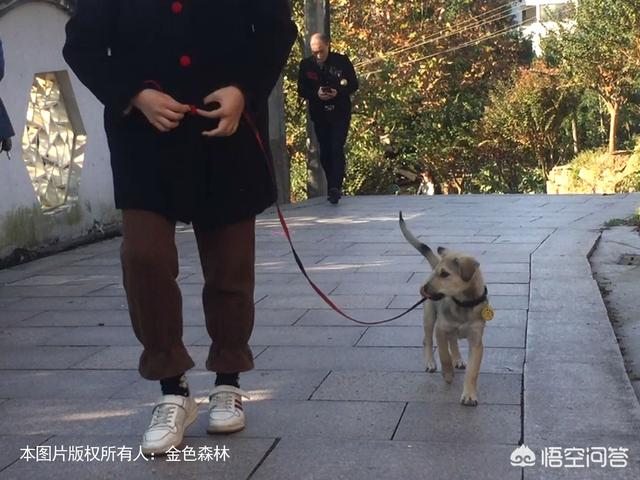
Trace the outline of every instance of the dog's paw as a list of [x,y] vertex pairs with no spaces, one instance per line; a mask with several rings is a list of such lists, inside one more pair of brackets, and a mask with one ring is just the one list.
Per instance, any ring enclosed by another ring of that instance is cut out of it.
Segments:
[[474,407],[478,405],[478,401],[476,396],[463,392],[462,397],[461,395],[460,403],[465,406],[472,406]]
[[446,383],[451,384],[453,381],[454,376],[453,372],[443,372],[443,377]]
[[455,360],[454,363],[454,367],[457,369],[462,369],[462,370],[466,368],[466,364],[462,358]]
[[425,371],[429,373],[432,373],[437,371],[437,367],[435,362],[433,361],[427,361],[426,364]]

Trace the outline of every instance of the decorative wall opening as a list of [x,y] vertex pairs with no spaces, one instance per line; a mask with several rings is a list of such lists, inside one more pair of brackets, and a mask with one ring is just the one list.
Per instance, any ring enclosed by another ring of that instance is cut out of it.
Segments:
[[22,138],[23,158],[37,196],[43,210],[49,211],[72,206],[77,202],[86,142],[86,134],[66,71],[36,74],[30,91],[25,130]]

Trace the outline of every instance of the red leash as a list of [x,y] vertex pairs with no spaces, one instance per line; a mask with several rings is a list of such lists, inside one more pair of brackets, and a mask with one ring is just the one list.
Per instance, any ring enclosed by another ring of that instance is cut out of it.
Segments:
[[[358,320],[348,315],[329,298],[313,281],[309,276],[293,244],[289,229],[283,214],[280,208],[277,198],[275,204],[279,220],[297,264],[301,272],[314,290],[323,300],[328,305],[337,313],[347,319],[356,323],[366,325],[373,325],[387,323],[395,320],[405,315],[415,309],[428,299],[423,298],[407,310],[400,314],[388,319],[374,322],[366,322]],[[264,156],[274,183],[276,183],[274,168],[270,157],[258,130],[249,115],[245,112],[243,118],[253,132]]]

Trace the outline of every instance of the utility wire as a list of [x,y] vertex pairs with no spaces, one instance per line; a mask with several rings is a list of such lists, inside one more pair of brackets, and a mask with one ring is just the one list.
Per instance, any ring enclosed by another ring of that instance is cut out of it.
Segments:
[[[422,61],[467,47],[467,46],[476,45],[482,42],[508,33],[514,31],[527,24],[532,23],[531,21],[525,21],[508,27],[480,38],[468,41],[440,52],[437,52],[395,65],[396,68],[408,65]],[[383,70],[379,69],[371,72],[366,72],[362,74],[367,76],[382,72]]]
[[[453,30],[443,33],[439,32],[430,34],[427,38],[401,48],[384,52],[376,57],[364,60],[356,64],[356,67],[360,67],[381,61],[388,57],[431,43],[438,41],[474,28],[478,28],[498,21],[513,16],[511,12],[511,4],[491,10],[471,19],[465,20],[454,26]],[[508,7],[509,12],[505,14],[504,10]],[[498,12],[495,10],[503,10]]]

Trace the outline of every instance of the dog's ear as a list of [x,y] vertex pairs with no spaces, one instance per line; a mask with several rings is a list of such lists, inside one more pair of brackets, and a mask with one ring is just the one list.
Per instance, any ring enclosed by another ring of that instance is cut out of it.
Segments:
[[443,255],[447,253],[447,249],[444,247],[438,247],[437,250],[438,254]]
[[479,263],[474,258],[468,257],[458,257],[454,259],[454,265],[457,267],[459,274],[463,281],[468,282],[472,279],[479,267]]

